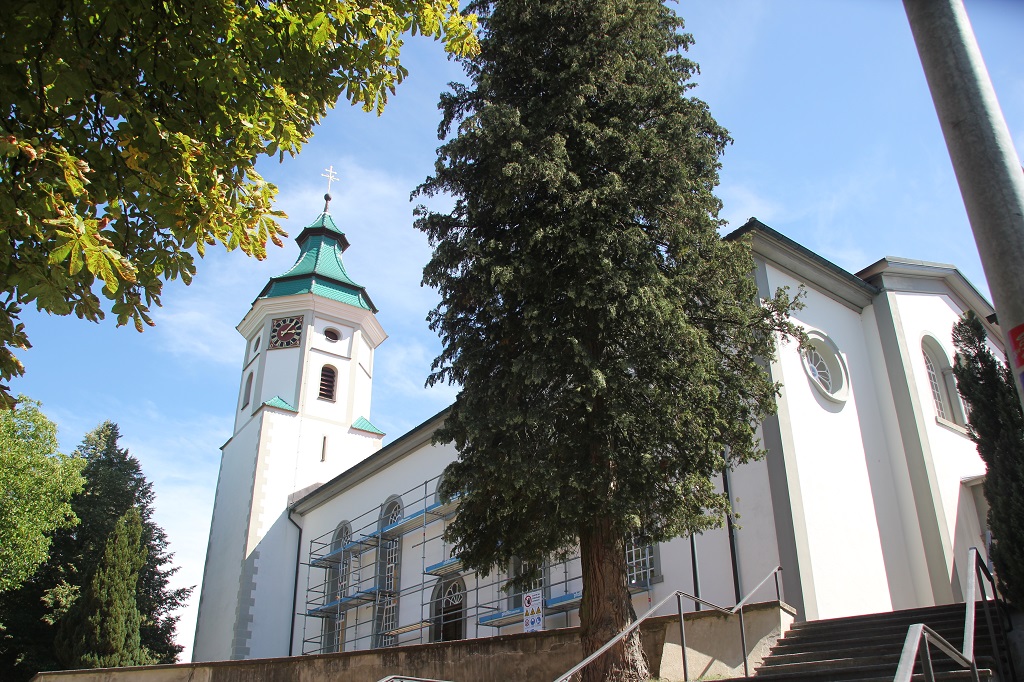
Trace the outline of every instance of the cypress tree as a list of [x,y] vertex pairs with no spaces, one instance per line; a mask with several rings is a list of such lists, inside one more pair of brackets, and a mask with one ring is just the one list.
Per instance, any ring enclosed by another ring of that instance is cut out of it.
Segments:
[[140,628],[143,620],[136,601],[140,570],[145,563],[146,550],[142,540],[142,520],[138,509],[132,508],[120,518],[106,544],[102,556],[85,589],[61,623],[56,641],[56,654],[62,664],[69,669],[119,667],[154,663],[154,659],[140,643]]
[[953,340],[957,351],[953,369],[958,391],[968,407],[969,433],[987,467],[983,492],[989,504],[988,525],[994,537],[991,556],[1003,594],[1018,607],[1024,604],[1024,497],[1020,494],[1024,487],[1024,417],[1015,387],[1011,369],[995,357],[988,346],[985,328],[980,319],[972,312],[968,312],[953,328]]
[[[437,440],[455,443],[461,456],[444,475],[441,494],[460,499],[460,512],[446,532],[467,565],[483,573],[508,566],[514,557],[531,566],[579,548],[582,564],[581,640],[589,654],[634,621],[624,550],[627,534],[648,543],[718,526],[729,503],[713,483],[723,468],[761,455],[755,426],[774,409],[775,386],[758,363],[773,357],[777,332],[795,333],[786,316],[792,304],[784,291],[759,306],[749,244],[720,239],[719,200],[712,194],[728,134],[712,117],[705,103],[687,94],[697,66],[682,54],[692,42],[679,17],[657,0],[485,0],[473,4],[483,26],[480,57],[464,63],[471,85],[456,85],[442,97],[441,145],[434,173],[417,190],[420,195],[451,194],[456,202],[448,214],[419,208],[417,227],[427,234],[435,251],[424,272],[424,283],[438,288],[442,300],[428,319],[445,343],[428,383],[450,381],[462,387]],[[584,671],[584,680],[640,680],[649,674],[635,633]]]

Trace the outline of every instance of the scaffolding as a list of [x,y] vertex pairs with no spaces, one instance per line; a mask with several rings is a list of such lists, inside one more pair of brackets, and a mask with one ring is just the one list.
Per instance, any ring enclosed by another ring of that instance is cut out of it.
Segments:
[[[437,493],[438,476],[373,508],[309,542],[305,607],[302,654],[312,654],[481,637],[524,623],[523,594],[541,589],[546,628],[570,626],[572,612],[578,610],[582,597],[581,567],[578,555],[544,563],[539,579],[525,589],[507,589],[509,580],[529,570],[518,563],[484,578],[465,569],[444,538],[444,529],[457,512],[458,500],[441,500]],[[627,566],[630,591],[635,594],[645,593],[649,603],[654,575],[652,547],[627,542]],[[419,560],[418,572],[413,562]]]

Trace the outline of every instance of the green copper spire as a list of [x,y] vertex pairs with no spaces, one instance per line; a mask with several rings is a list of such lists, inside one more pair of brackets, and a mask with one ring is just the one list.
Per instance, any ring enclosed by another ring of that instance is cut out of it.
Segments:
[[281,275],[271,278],[258,298],[269,298],[310,293],[374,312],[378,312],[364,288],[349,277],[342,261],[342,253],[350,245],[344,234],[337,226],[328,212],[325,204],[325,211],[312,223],[303,228],[296,240],[300,248],[299,257],[291,269]]

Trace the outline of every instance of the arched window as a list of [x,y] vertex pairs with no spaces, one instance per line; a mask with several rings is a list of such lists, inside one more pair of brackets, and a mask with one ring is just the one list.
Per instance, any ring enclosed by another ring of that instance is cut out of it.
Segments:
[[335,400],[337,373],[336,369],[328,365],[324,365],[321,371],[319,393],[318,398],[331,401]]
[[400,498],[392,498],[383,505],[379,525],[380,539],[378,548],[377,601],[375,623],[376,647],[386,647],[395,646],[396,636],[390,633],[398,626],[398,607],[401,558],[401,537],[390,537],[383,531],[403,518],[402,504]]
[[[351,568],[351,555],[343,550],[351,541],[351,525],[347,522],[343,522],[338,525],[332,538],[330,556],[333,560],[329,569],[325,591],[325,604],[332,604],[339,601],[347,595]],[[345,619],[344,612],[340,610],[323,621],[323,645],[321,651],[327,653],[343,651],[345,642]]]
[[431,641],[452,641],[465,639],[465,606],[466,588],[462,577],[451,580],[439,581],[433,591],[431,599]]
[[253,379],[253,373],[250,372],[246,379],[243,396],[243,401],[241,407],[242,409],[249,405],[251,399],[251,395]]
[[929,386],[936,415],[940,419],[963,426],[966,422],[961,404],[956,389],[955,382],[950,365],[943,350],[936,340],[927,336],[922,342],[922,352]]

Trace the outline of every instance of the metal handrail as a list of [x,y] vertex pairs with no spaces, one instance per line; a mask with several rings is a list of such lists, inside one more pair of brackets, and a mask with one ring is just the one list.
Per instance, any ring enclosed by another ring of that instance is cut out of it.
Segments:
[[674,591],[664,598],[626,628],[578,664],[559,677],[553,682],[566,682],[574,675],[599,657],[617,643],[639,627],[642,622],[651,617],[672,598],[676,598],[679,615],[684,682],[689,680],[688,673],[684,622],[681,604],[682,597],[704,605],[728,615],[739,613],[741,649],[745,677],[749,677],[749,671],[743,609],[756,592],[770,579],[774,577],[775,581],[777,599],[781,602],[781,590],[778,577],[782,570],[782,566],[777,566],[770,572],[732,608],[727,608],[680,590]]
[[380,680],[377,682],[449,682],[442,680],[437,680],[429,678],[422,678],[399,675],[391,675]]
[[1000,679],[1016,679],[1012,669],[1013,663],[1010,658],[1011,671],[1008,677],[1004,669],[1003,658],[995,632],[988,597],[982,577],[992,585],[992,601],[1005,612],[1007,607],[998,593],[995,580],[985,564],[980,561],[978,548],[970,547],[968,554],[968,564],[973,568],[969,573],[965,609],[964,640],[962,651],[957,651],[949,642],[923,623],[910,625],[893,682],[910,682],[914,667],[921,652],[920,642],[924,642],[922,665],[926,682],[933,682],[934,676],[930,644],[933,644],[962,668],[969,668],[975,682],[979,680],[977,664],[974,654],[975,614],[979,588],[995,662]]

